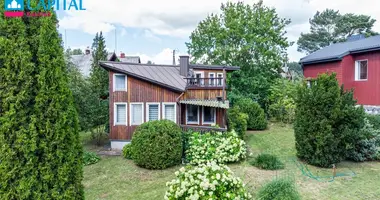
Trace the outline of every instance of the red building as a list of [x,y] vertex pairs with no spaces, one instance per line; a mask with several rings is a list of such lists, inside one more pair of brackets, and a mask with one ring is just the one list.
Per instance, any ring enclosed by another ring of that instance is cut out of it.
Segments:
[[342,43],[333,44],[315,52],[301,59],[300,63],[302,64],[305,78],[315,78],[319,74],[329,72],[334,72],[337,74],[337,78],[340,84],[343,84],[345,89],[354,89],[354,97],[358,100],[358,104],[370,106],[380,106],[380,36],[374,36],[372,37],[362,39],[360,38],[353,41],[349,41]]

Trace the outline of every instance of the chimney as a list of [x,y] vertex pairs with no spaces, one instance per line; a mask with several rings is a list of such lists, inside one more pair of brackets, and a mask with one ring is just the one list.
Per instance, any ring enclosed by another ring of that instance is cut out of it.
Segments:
[[185,55],[187,56],[179,56],[180,58],[180,75],[187,77],[188,76],[189,68],[189,56]]
[[125,58],[125,53],[121,52],[120,54],[120,58]]
[[90,48],[88,46],[85,51],[85,54],[88,55],[91,53]]

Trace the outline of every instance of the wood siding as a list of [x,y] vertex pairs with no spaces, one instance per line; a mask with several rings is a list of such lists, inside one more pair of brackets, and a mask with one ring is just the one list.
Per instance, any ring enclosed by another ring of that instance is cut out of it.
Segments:
[[218,96],[222,97],[223,95],[223,90],[221,89],[190,89],[186,91],[186,92],[181,98],[181,100],[188,99],[200,99],[215,100]]

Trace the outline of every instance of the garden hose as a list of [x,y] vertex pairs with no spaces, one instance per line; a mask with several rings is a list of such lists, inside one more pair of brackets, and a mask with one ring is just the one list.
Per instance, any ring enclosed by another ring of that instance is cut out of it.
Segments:
[[306,165],[300,162],[296,159],[293,159],[293,161],[298,168],[299,170],[300,168],[301,173],[306,176],[313,179],[318,181],[321,182],[333,182],[336,177],[354,176],[356,176],[356,173],[351,170],[350,171],[352,172],[348,173],[336,173],[335,176],[317,176],[313,175],[313,174]]

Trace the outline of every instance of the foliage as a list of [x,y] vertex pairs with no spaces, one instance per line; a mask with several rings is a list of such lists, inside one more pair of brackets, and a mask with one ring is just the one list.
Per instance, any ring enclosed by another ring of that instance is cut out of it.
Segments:
[[292,73],[293,77],[292,76],[293,80],[298,80],[299,78],[303,78],[303,70],[301,66],[298,62],[291,62],[287,64],[288,68],[288,70]]
[[107,98],[109,94],[108,87],[109,83],[108,73],[106,70],[99,66],[99,61],[103,61],[107,60],[107,54],[105,42],[102,32],[99,34],[97,33],[94,39],[92,47],[92,53],[93,61],[91,67],[90,75],[89,79],[91,87],[92,94],[97,101],[93,104],[91,117],[93,122],[93,127],[100,126],[106,124],[106,130],[108,130],[109,122],[108,117],[109,113],[109,106]]
[[159,120],[147,122],[139,126],[134,133],[131,144],[132,146],[132,156],[135,163],[139,166],[149,169],[164,169],[175,165],[181,163],[182,157],[182,149],[181,130],[179,126],[173,122],[169,120]]
[[102,125],[95,127],[90,130],[91,134],[92,143],[93,141],[97,146],[101,146],[105,144],[108,140],[108,133],[106,131],[106,125]]
[[65,54],[70,55],[83,55],[83,51],[79,48],[77,49],[73,49],[70,48],[66,49],[66,50]]
[[267,122],[264,111],[260,106],[259,104],[247,98],[242,98],[237,101],[234,105],[240,108],[240,112],[246,113],[248,115],[247,128],[251,130],[263,130],[267,128]]
[[336,11],[331,9],[327,9],[322,12],[318,11],[310,21],[311,28],[310,29],[310,33],[301,33],[301,35],[297,42],[298,46],[298,51],[305,52],[309,54],[314,52],[333,43],[346,41],[348,37],[357,34],[363,34],[367,37],[374,35],[378,35],[372,29],[376,21],[376,20],[371,18],[371,16],[363,15],[357,15],[352,13],[348,13],[343,15]]
[[378,115],[366,114],[366,119],[369,120],[369,123],[372,124],[373,128],[378,129],[380,129],[380,115],[376,114]]
[[123,148],[122,150],[122,154],[124,158],[128,159],[132,159],[132,146],[131,144],[126,144]]
[[167,183],[168,190],[165,194],[165,199],[171,200],[180,199],[227,199],[225,200],[234,199],[250,199],[252,198],[245,188],[245,186],[240,178],[235,177],[232,171],[226,165],[219,165],[214,162],[209,162],[195,167],[190,165],[181,168],[179,171],[175,172],[176,178],[170,182]]
[[215,134],[208,133],[202,134],[195,132],[190,136],[189,141],[189,148],[186,153],[187,159],[190,163],[195,165],[212,161],[223,164],[224,163],[236,162],[241,160],[246,157],[246,149],[245,142],[239,138],[235,132],[226,133],[224,134],[220,132]]
[[228,78],[228,84],[231,89],[228,98],[233,100],[235,96],[241,96],[257,100],[263,107],[266,103],[270,86],[276,79],[280,77],[279,72],[283,63],[286,59],[286,50],[290,45],[285,36],[285,28],[290,22],[290,20],[280,18],[277,14],[275,9],[265,6],[262,1],[251,5],[241,2],[228,2],[221,5],[221,10],[220,14],[211,14],[199,23],[197,27],[191,34],[189,43],[186,43],[188,49],[188,53],[192,55],[193,62],[204,64],[215,64],[222,65],[239,66],[240,70],[232,73]]
[[100,161],[100,157],[95,153],[94,152],[84,151],[83,156],[83,164],[86,166],[94,164]]
[[262,187],[259,191],[257,195],[257,199],[264,200],[298,200],[302,199],[296,188],[295,182],[289,179],[282,178],[280,179],[276,179],[268,183]]
[[[78,132],[78,117],[73,102],[73,98],[68,86],[68,81],[64,58],[64,51],[62,47],[57,28],[57,17],[53,11],[47,11],[52,13],[52,17],[20,18],[6,18],[2,13],[0,17],[0,122],[0,193],[1,199],[84,199],[82,180],[83,179],[82,170],[83,165],[82,150]],[[4,1],[0,1],[0,13],[4,11]],[[31,6],[36,7],[36,1],[32,1]]]
[[375,160],[378,152],[379,152],[378,147],[380,147],[380,130],[376,129],[375,130],[373,126],[366,118],[365,122],[366,122],[364,127],[355,135],[356,137],[354,145],[353,144],[354,148],[349,151],[348,156],[349,159],[359,162],[361,162],[369,160]]
[[294,127],[296,142],[297,156],[301,159],[313,165],[325,167],[330,167],[332,164],[337,163],[346,158],[348,151],[353,148],[356,138],[355,136],[364,124],[364,111],[362,107],[356,107],[352,91],[345,91],[338,83],[336,79],[336,73],[331,75],[327,74],[320,75],[310,84],[309,88],[305,81],[297,90],[297,95],[295,100],[296,104],[296,114]]
[[235,130],[237,134],[238,134],[239,138],[244,140],[246,135],[247,127],[248,115],[244,113],[240,112],[240,108],[236,106],[235,107],[228,109],[227,116],[228,123],[228,127],[229,131]]
[[277,156],[269,154],[259,154],[255,159],[250,162],[250,164],[255,166],[261,169],[272,170],[284,169],[284,165],[279,159]]
[[293,82],[286,79],[278,79],[275,84],[271,86],[270,90],[269,101],[269,115],[271,118],[284,123],[292,123],[294,122],[295,112],[295,104],[294,99],[296,94],[297,84],[296,82]]

